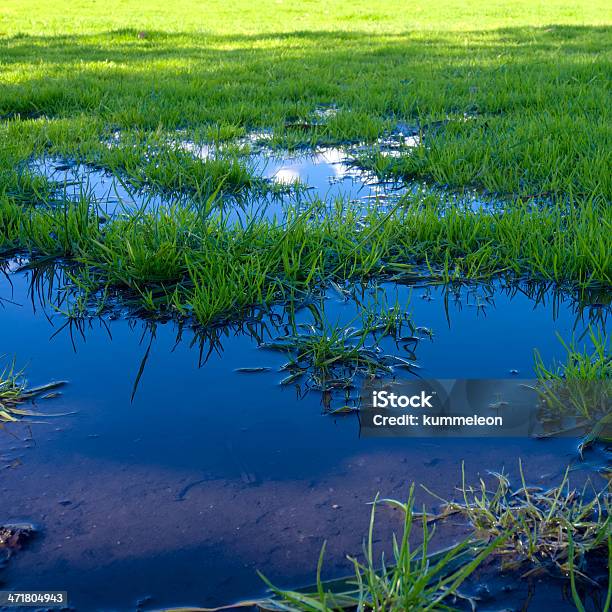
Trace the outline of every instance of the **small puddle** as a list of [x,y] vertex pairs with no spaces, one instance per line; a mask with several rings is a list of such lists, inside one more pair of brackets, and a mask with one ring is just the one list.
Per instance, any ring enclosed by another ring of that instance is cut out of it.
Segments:
[[38,160],[30,165],[31,170],[43,176],[56,185],[55,195],[60,203],[63,198],[72,202],[87,200],[100,211],[110,215],[146,207],[155,207],[163,204],[164,200],[161,196],[133,188],[116,176],[105,170],[84,163],[75,163],[65,159],[52,157]]
[[337,200],[354,204],[366,204],[372,201],[387,205],[398,201],[407,191],[405,186],[397,182],[385,182],[357,167],[349,153],[345,149],[329,147],[320,149],[314,152],[302,152],[280,155],[273,152],[261,153],[256,156],[256,167],[261,168],[263,176],[279,184],[290,186],[295,185],[305,188],[305,192],[309,198],[315,197],[325,202],[333,202]]
[[[239,142],[252,151],[244,155],[256,177],[261,177],[270,189],[255,188],[238,195],[224,195],[219,202],[230,220],[242,220],[255,216],[283,221],[289,208],[300,208],[317,201],[331,207],[338,201],[365,212],[372,206],[386,210],[397,204],[406,195],[418,198],[433,195],[443,203],[475,211],[498,210],[504,203],[492,197],[484,197],[474,190],[459,194],[418,181],[383,180],[359,165],[360,156],[375,152],[388,156],[409,155],[411,149],[419,145],[419,137],[414,135],[405,136],[400,133],[381,139],[373,145],[362,144],[283,152],[250,143],[261,142],[262,134],[253,134]],[[108,171],[83,163],[75,163],[63,158],[54,157],[35,160],[29,168],[57,184],[56,196],[71,201],[87,198],[104,213],[110,215],[137,209],[150,209],[176,201],[189,205],[194,203],[188,194],[164,195],[149,189],[137,189]],[[209,159],[223,153],[223,149],[186,140],[176,140],[172,145],[200,159]],[[121,138],[114,138],[108,146],[121,146]]]
[[[344,555],[359,553],[373,496],[404,498],[411,482],[418,482],[447,498],[454,497],[464,459],[469,480],[491,468],[518,478],[518,457],[522,459],[528,482],[543,486],[558,482],[568,464],[578,482],[591,473],[588,463],[580,460],[575,439],[478,439],[378,439],[361,437],[357,416],[334,417],[327,414],[321,393],[296,384],[281,385],[287,355],[260,346],[290,332],[286,311],[281,306],[236,325],[202,332],[172,322],[152,324],[136,319],[90,319],[70,325],[45,302],[48,290],[27,271],[0,276],[2,351],[16,351],[17,363],[26,364],[32,385],[62,378],[70,381],[63,395],[43,407],[53,413],[77,413],[14,425],[0,432],[0,457],[10,458],[1,474],[0,524],[28,521],[41,526],[39,537],[12,559],[2,578],[13,589],[37,588],[69,591],[71,605],[82,610],[132,610],[140,599],[143,610],[176,605],[218,605],[264,593],[256,568],[280,585],[311,584],[321,544],[328,540],[324,576],[344,575],[351,570]],[[583,304],[542,287],[473,284],[452,289],[420,282],[409,285],[386,284],[363,289],[332,287],[314,303],[330,324],[352,325],[365,304],[400,305],[420,329],[414,357],[423,377],[533,377],[533,349],[537,347],[546,363],[565,357],[559,338],[581,337],[592,325],[609,333],[610,306]],[[440,526],[441,538],[457,539],[465,534],[465,525],[451,522]],[[317,319],[311,304],[300,309],[295,324],[313,325]],[[399,526],[390,515],[376,536],[385,542]],[[431,505],[432,499],[419,489],[417,502]]]

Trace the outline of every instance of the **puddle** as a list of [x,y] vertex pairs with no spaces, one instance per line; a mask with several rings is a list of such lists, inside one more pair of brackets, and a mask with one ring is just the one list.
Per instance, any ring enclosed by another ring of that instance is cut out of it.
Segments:
[[33,171],[40,174],[56,184],[55,196],[59,199],[65,199],[76,202],[86,199],[103,213],[111,215],[144,207],[154,207],[164,204],[162,196],[139,190],[129,186],[111,173],[87,164],[76,163],[60,158],[46,158],[35,161],[30,167]]
[[[50,412],[77,414],[13,426],[0,433],[0,456],[8,459],[0,474],[0,523],[32,522],[42,529],[35,540],[13,557],[2,578],[10,588],[68,590],[71,605],[80,610],[132,610],[140,600],[143,611],[171,605],[218,605],[264,593],[256,568],[280,585],[311,584],[322,541],[328,540],[324,577],[343,575],[352,571],[344,555],[359,553],[368,522],[369,503],[378,491],[384,497],[405,498],[410,482],[422,483],[444,497],[454,497],[463,459],[469,479],[504,467],[516,479],[520,456],[529,482],[542,486],[559,481],[568,462],[577,482],[593,471],[578,456],[575,439],[479,439],[377,439],[361,437],[356,416],[333,417],[326,413],[321,393],[281,384],[286,355],[257,346],[288,332],[286,314],[280,309],[238,325],[209,331],[207,337],[171,322],[154,326],[139,320],[89,320],[70,326],[44,302],[45,291],[30,290],[31,272],[0,276],[0,331],[4,350],[26,365],[31,384],[69,379],[64,395],[43,406]],[[537,347],[545,362],[563,358],[565,352],[557,337],[580,337],[592,324],[609,333],[610,307],[581,305],[567,297],[523,286],[517,289],[498,283],[465,287],[451,291],[423,284],[389,285],[354,293],[331,288],[321,306],[328,322],[352,322],[360,309],[355,300],[388,304],[398,303],[425,332],[414,351],[423,377],[533,377],[533,347]],[[463,536],[466,528],[460,521],[439,525],[441,543]],[[390,542],[390,531],[400,528],[392,514],[379,522],[378,540]],[[296,323],[313,323],[313,309],[301,309]],[[546,599],[563,608],[560,590]],[[436,503],[419,489],[417,503]],[[133,401],[134,383],[147,355]],[[246,372],[240,369],[263,367],[266,371]]]
[[[56,184],[55,196],[59,205],[65,200],[72,202],[88,200],[96,209],[103,219],[140,210],[155,210],[161,206],[177,204],[188,206],[198,205],[185,194],[164,194],[148,189],[138,189],[106,170],[82,163],[75,163],[62,158],[47,158],[38,160],[30,166],[32,170],[44,176]],[[243,222],[254,216],[271,219],[283,217],[286,207],[294,204],[284,202],[282,197],[272,193],[253,195],[247,194],[241,197],[228,195],[219,200],[218,205],[230,222]]]
[[[251,134],[237,143],[251,152],[244,155],[256,176],[263,178],[271,189],[255,189],[238,196],[224,196],[219,203],[230,221],[241,220],[256,216],[283,221],[289,208],[308,206],[317,200],[331,207],[338,201],[364,212],[370,207],[389,209],[407,195],[418,198],[434,195],[441,202],[471,210],[498,210],[504,203],[491,197],[485,198],[475,190],[458,194],[417,181],[383,180],[359,165],[359,158],[372,152],[387,156],[408,155],[412,148],[419,145],[419,136],[400,132],[381,139],[373,145],[363,144],[280,152],[262,145],[271,134],[265,132]],[[86,164],[78,164],[62,158],[38,159],[30,165],[31,169],[57,184],[56,196],[73,201],[87,197],[106,215],[144,208],[153,209],[170,201],[178,201],[186,205],[193,205],[192,201],[187,194],[175,194],[171,198],[146,189],[136,189],[105,170]],[[177,140],[173,145],[200,159],[209,159],[222,153],[223,149],[186,140]],[[121,138],[115,136],[108,146],[121,146]]]
[[374,201],[386,204],[397,202],[407,191],[406,187],[397,182],[382,182],[374,176],[358,168],[350,154],[345,149],[329,147],[306,153],[302,152],[280,156],[274,153],[261,153],[256,156],[256,167],[261,168],[263,176],[279,184],[286,185],[300,185],[306,188],[305,192],[310,198],[315,197],[325,202],[332,202],[339,200],[362,204]]

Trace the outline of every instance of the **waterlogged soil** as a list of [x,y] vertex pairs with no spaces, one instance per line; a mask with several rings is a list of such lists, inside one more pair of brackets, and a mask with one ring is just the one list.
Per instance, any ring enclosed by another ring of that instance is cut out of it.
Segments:
[[[516,480],[520,457],[529,483],[545,487],[559,482],[568,464],[578,485],[602,462],[601,451],[587,452],[581,461],[575,439],[375,439],[361,437],[356,415],[335,417],[325,414],[321,393],[281,384],[286,355],[259,347],[257,337],[266,341],[284,333],[281,312],[274,312],[257,322],[218,330],[212,342],[187,326],[111,317],[70,325],[30,288],[31,273],[15,272],[0,278],[2,350],[26,366],[31,385],[62,379],[70,381],[60,398],[39,401],[35,409],[51,416],[32,418],[30,423],[7,426],[0,435],[0,523],[34,523],[39,531],[30,544],[13,556],[0,578],[8,589],[68,590],[71,604],[77,610],[148,610],[171,605],[218,605],[265,594],[257,569],[278,585],[295,586],[312,583],[320,547],[327,540],[324,577],[342,576],[352,571],[345,555],[359,555],[374,495],[404,499],[412,482],[421,483],[445,498],[456,498],[463,460],[468,481],[504,469]],[[472,285],[449,293],[441,286],[387,284],[363,294],[372,301],[383,292],[391,305],[397,300],[417,325],[430,330],[414,350],[423,377],[533,377],[533,350],[536,346],[546,363],[565,358],[559,338],[581,337],[591,324],[609,332],[607,305],[582,305],[570,297],[494,284],[488,286]],[[535,581],[513,588],[511,601],[519,607],[529,599],[532,610],[548,605],[572,609],[559,584]],[[332,288],[325,294],[322,307],[327,321],[353,322],[358,311],[354,297]],[[399,515],[381,509],[376,534],[377,546],[389,548],[391,532],[399,528]],[[464,522],[450,519],[439,526],[436,541],[440,548],[468,533]],[[510,591],[498,583],[487,588],[492,595],[482,609],[506,607]],[[417,501],[434,508],[439,502],[417,488]],[[484,569],[469,587],[483,592],[478,581],[491,579]],[[312,310],[305,308],[297,314],[301,322],[312,322]],[[266,371],[246,372],[239,369],[262,367]]]
[[[365,211],[372,207],[388,211],[406,195],[421,196],[434,194],[440,200],[472,210],[495,210],[503,203],[492,197],[485,197],[472,189],[459,194],[416,181],[383,180],[359,164],[360,157],[374,151],[387,156],[405,155],[419,142],[417,137],[383,140],[372,146],[320,147],[315,150],[279,151],[259,146],[244,157],[255,176],[263,180],[262,186],[268,185],[270,189],[255,188],[242,194],[222,197],[218,203],[230,220],[245,220],[253,216],[282,221],[290,208],[301,210],[318,203],[318,208],[340,204]],[[130,185],[126,177],[121,178],[101,168],[63,158],[52,157],[37,160],[30,166],[31,170],[45,177],[56,184],[55,195],[59,202],[64,198],[74,202],[87,197],[104,214],[118,214],[144,208],[152,210],[159,206],[179,201],[186,206],[190,203],[189,194],[160,194],[148,188],[138,189]],[[175,145],[201,160],[224,154],[223,150],[179,140]]]

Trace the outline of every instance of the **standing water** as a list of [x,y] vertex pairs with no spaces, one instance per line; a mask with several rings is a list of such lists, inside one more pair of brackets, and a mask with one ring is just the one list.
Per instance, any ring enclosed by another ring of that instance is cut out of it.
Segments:
[[[361,437],[358,415],[330,416],[320,392],[305,389],[302,382],[281,385],[287,355],[264,347],[287,332],[287,313],[280,307],[248,317],[244,323],[201,332],[186,325],[110,317],[68,323],[46,300],[48,287],[29,272],[12,271],[0,280],[0,333],[6,350],[14,350],[32,385],[60,379],[70,381],[61,398],[39,401],[35,410],[47,415],[8,425],[0,433],[0,516],[4,522],[29,521],[39,530],[31,545],[15,554],[1,578],[10,589],[66,590],[76,610],[150,610],[169,605],[219,605],[265,593],[257,569],[277,584],[293,586],[310,583],[322,543],[327,540],[325,578],[351,573],[345,554],[359,554],[374,495],[404,499],[412,482],[421,483],[445,499],[455,498],[463,460],[468,479],[505,469],[515,479],[520,457],[529,482],[541,486],[559,482],[567,465],[572,465],[572,478],[583,479],[602,458],[593,450],[580,459],[576,439],[378,439]],[[422,377],[484,378],[533,377],[533,349],[537,347],[546,364],[566,356],[559,338],[583,338],[592,325],[609,332],[609,306],[585,304],[542,287],[510,286],[499,283],[453,287],[423,284],[368,286],[347,291],[332,287],[316,301],[317,315],[334,324],[353,325],[363,303],[398,303],[422,332],[413,354]],[[460,520],[439,525],[441,542],[457,540],[468,532]],[[398,516],[388,512],[378,528],[377,543],[390,542],[390,533],[399,528]],[[533,596],[563,609],[562,591],[543,586]],[[312,325],[313,308],[302,308],[296,315],[297,324]],[[435,506],[437,501],[420,489],[417,502]]]

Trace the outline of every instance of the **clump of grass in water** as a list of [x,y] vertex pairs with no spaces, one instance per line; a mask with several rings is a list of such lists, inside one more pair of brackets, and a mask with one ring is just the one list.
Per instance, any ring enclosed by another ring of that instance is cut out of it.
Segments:
[[[285,590],[276,587],[260,574],[273,593],[265,599],[245,601],[215,609],[189,608],[194,612],[212,612],[243,607],[273,611],[277,610],[319,612],[350,610],[387,610],[393,612],[408,610],[449,610],[455,601],[462,598],[475,610],[476,599],[465,596],[458,590],[487,556],[496,555],[511,559],[504,567],[516,567],[527,561],[537,564],[527,574],[537,571],[547,562],[557,565],[570,580],[573,600],[579,611],[585,610],[576,587],[577,578],[602,588],[581,571],[586,553],[607,552],[610,573],[604,611],[609,611],[612,600],[612,535],[610,531],[610,494],[596,493],[591,501],[586,501],[583,493],[569,489],[567,472],[559,485],[545,492],[526,485],[521,465],[521,487],[513,491],[506,476],[497,473],[498,488],[490,492],[482,479],[478,488],[466,485],[464,471],[461,489],[464,503],[446,502],[443,513],[434,516],[414,511],[414,485],[412,485],[407,502],[376,498],[372,505],[369,528],[364,547],[364,563],[349,556],[355,571],[353,576],[327,581],[321,579],[325,543],[319,556],[316,585],[293,590]],[[383,503],[401,511],[403,515],[403,529],[399,539],[393,535],[393,560],[390,564],[383,555],[379,564],[374,555],[374,526],[377,507]],[[474,534],[461,542],[434,554],[429,553],[435,529],[428,527],[430,523],[458,513],[466,517],[474,529]],[[409,539],[417,521],[422,525],[423,543],[413,549]]]
[[528,562],[533,566],[525,572],[524,576],[539,572],[549,566],[557,566],[565,576],[573,572],[585,580],[590,580],[581,570],[585,565],[585,556],[589,553],[603,550],[609,545],[612,523],[611,513],[612,501],[609,491],[605,490],[599,492],[594,489],[591,499],[587,499],[587,485],[580,491],[570,488],[567,469],[560,484],[547,490],[537,487],[531,487],[526,484],[521,463],[519,462],[521,480],[519,488],[513,488],[507,476],[502,473],[491,473],[497,481],[497,487],[492,491],[481,478],[478,487],[466,484],[465,473],[462,468],[461,502],[444,500],[427,489],[426,490],[444,503],[442,513],[428,518],[431,522],[457,513],[468,519],[477,537],[496,538],[503,534],[510,534],[495,551],[504,558],[503,569],[518,569]]
[[[417,329],[407,313],[396,303],[388,309],[385,303],[379,311],[373,307],[363,309],[360,323],[357,327],[340,323],[330,324],[313,304],[309,306],[314,318],[314,323],[292,323],[293,333],[280,337],[273,341],[261,344],[263,348],[278,350],[289,354],[291,358],[282,368],[290,373],[280,384],[292,384],[306,376],[306,385],[327,394],[336,388],[346,390],[345,404],[350,401],[350,391],[356,376],[371,377],[392,373],[395,366],[413,370],[419,367],[416,363],[395,355],[385,354],[379,346],[380,339],[390,336],[397,342],[419,341],[415,334]],[[346,405],[333,412],[348,412],[356,409]],[[330,408],[328,400],[325,407]]]
[[[447,502],[442,515],[432,516],[414,512],[412,488],[407,503],[391,499],[376,499],[373,505],[367,542],[364,547],[365,563],[350,558],[355,568],[355,577],[324,582],[321,578],[322,553],[319,560],[316,585],[295,591],[277,589],[266,580],[274,595],[270,599],[254,603],[270,610],[320,611],[353,609],[392,610],[448,610],[453,598],[462,598],[459,587],[488,555],[498,555],[511,560],[502,566],[507,569],[528,561],[536,564],[526,574],[535,573],[548,562],[556,565],[570,580],[573,601],[579,610],[584,610],[576,586],[577,579],[601,588],[582,571],[586,553],[605,553],[607,547],[608,567],[612,566],[612,536],[610,532],[610,500],[606,493],[596,493],[592,501],[585,501],[584,494],[570,489],[566,473],[561,483],[545,492],[526,486],[521,468],[521,487],[513,491],[506,476],[497,473],[498,489],[490,492],[483,481],[477,488],[466,485],[464,475],[461,488],[463,503]],[[382,502],[403,511],[404,530],[400,540],[393,539],[394,560],[391,566],[382,558],[380,566],[376,568],[372,549],[375,506]],[[428,523],[459,512],[468,519],[475,530],[472,537],[440,553],[428,556],[428,549],[433,531],[428,529]],[[409,539],[414,519],[422,519],[424,544],[411,550]],[[609,610],[612,599],[612,576],[610,576],[604,610]],[[476,601],[467,598],[473,610]]]
[[17,421],[24,417],[33,416],[41,416],[40,414],[20,407],[24,403],[37,398],[48,399],[57,395],[56,390],[65,384],[65,381],[58,381],[34,388],[28,388],[27,381],[24,377],[23,370],[16,370],[14,361],[0,373],[0,423],[13,422]]
[[568,357],[563,365],[555,363],[552,367],[546,367],[537,349],[535,353],[535,368],[538,379],[538,389],[546,416],[560,427],[564,427],[563,418],[570,417],[577,421],[563,430],[574,429],[588,432],[581,445],[580,450],[597,441],[612,442],[612,356],[609,351],[609,339],[603,333],[590,329],[589,334],[592,350],[585,348],[579,349],[574,341],[568,345],[562,341]]
[[115,138],[102,140],[77,153],[67,150],[57,156],[70,164],[74,162],[111,173],[122,183],[144,193],[181,196],[189,195],[196,202],[205,200],[221,186],[221,194],[245,195],[251,190],[259,193],[267,190],[267,182],[256,174],[252,165],[237,147],[211,147],[209,153],[201,157],[196,153],[204,146],[189,142],[174,141],[164,131],[147,132],[138,130],[125,132]]

